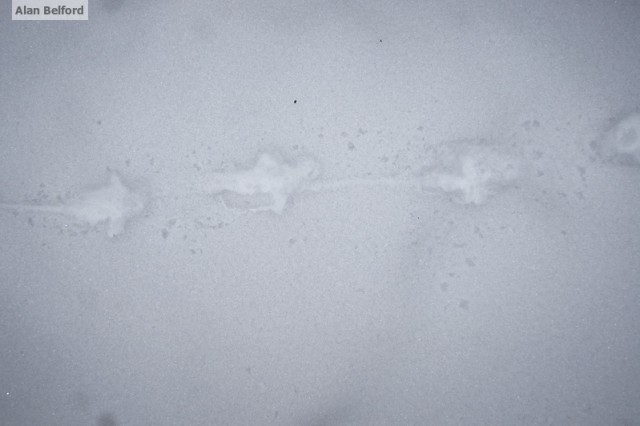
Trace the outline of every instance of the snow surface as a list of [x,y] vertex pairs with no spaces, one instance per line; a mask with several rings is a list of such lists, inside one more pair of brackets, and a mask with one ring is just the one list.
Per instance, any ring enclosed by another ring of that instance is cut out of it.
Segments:
[[7,203],[0,203],[0,209],[11,211],[49,214],[66,216],[78,225],[87,225],[91,227],[95,227],[103,222],[107,223],[107,235],[112,238],[123,233],[126,222],[142,213],[146,204],[144,195],[136,192],[122,183],[121,179],[116,172],[110,171],[108,183],[100,187],[85,191],[76,198],[59,205],[46,205]]
[[0,201],[13,205],[0,214],[0,425],[400,425],[533,424],[640,425],[640,251],[639,130],[640,8],[636,1],[568,1],[320,2],[194,1],[190,2],[97,0],[91,3],[89,22],[5,22],[0,28]]
[[618,121],[597,140],[592,145],[597,153],[604,159],[615,163],[624,164],[637,167],[640,166],[640,114],[635,113],[623,118]]

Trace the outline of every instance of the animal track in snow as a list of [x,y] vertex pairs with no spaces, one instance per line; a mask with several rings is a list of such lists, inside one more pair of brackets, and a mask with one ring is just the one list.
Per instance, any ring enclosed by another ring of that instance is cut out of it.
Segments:
[[304,158],[294,164],[278,159],[275,154],[264,153],[258,159],[254,167],[248,170],[224,173],[218,172],[209,175],[204,190],[209,193],[221,195],[226,206],[230,208],[243,208],[255,211],[261,211],[270,210],[278,214],[282,213],[291,194],[302,190],[305,183],[318,178],[320,174],[319,163],[309,158]]
[[635,166],[640,166],[640,113],[636,113],[628,116],[619,121],[603,134],[599,140],[593,142],[591,145],[597,154],[605,160],[624,165]]
[[418,176],[370,178],[349,178],[337,180],[320,179],[321,174],[319,162],[309,158],[304,158],[293,164],[280,159],[274,155],[267,153],[261,155],[253,168],[226,173],[215,173],[210,176],[204,190],[221,196],[225,205],[230,208],[238,208],[255,211],[269,210],[281,215],[286,206],[289,198],[295,192],[333,190],[351,187],[387,187],[411,189],[436,192],[441,191],[458,195],[457,201],[467,204],[482,204],[500,189],[510,185],[520,177],[523,165],[513,157],[499,151],[495,146],[482,141],[462,141],[445,144],[436,154],[434,160],[435,167],[428,168],[424,174]]
[[108,183],[95,189],[86,191],[77,197],[57,205],[44,205],[0,203],[0,209],[19,212],[28,212],[60,215],[72,220],[76,225],[86,225],[93,227],[103,222],[107,223],[107,235],[112,238],[123,232],[127,221],[138,215],[144,210],[146,203],[145,197],[124,185],[116,172],[110,171]]
[[484,204],[488,198],[513,185],[525,174],[525,163],[513,155],[506,152],[496,145],[481,139],[479,140],[465,140],[453,141],[437,147],[433,165],[426,174],[427,181],[426,185],[454,195],[454,200],[466,204]]
[[[292,194],[307,191],[313,192],[338,190],[356,187],[381,188],[393,188],[435,193],[442,192],[454,194],[453,200],[466,204],[484,204],[490,196],[510,185],[520,177],[522,170],[521,164],[513,157],[503,153],[496,146],[480,141],[463,141],[443,144],[436,147],[430,166],[417,175],[371,178],[348,178],[335,180],[321,179],[321,167],[319,162],[309,157],[303,157],[292,163],[276,153],[264,153],[258,157],[253,167],[229,172],[215,172],[207,175],[204,184],[166,197],[174,203],[180,196],[213,194],[219,196],[226,208],[259,212],[267,210],[282,215]],[[114,237],[124,232],[126,222],[142,213],[147,204],[147,198],[123,184],[117,172],[110,172],[108,183],[95,189],[86,191],[79,196],[57,205],[18,204],[0,203],[0,209],[12,211],[61,215],[80,225],[94,227],[99,224],[107,223],[107,236]]]

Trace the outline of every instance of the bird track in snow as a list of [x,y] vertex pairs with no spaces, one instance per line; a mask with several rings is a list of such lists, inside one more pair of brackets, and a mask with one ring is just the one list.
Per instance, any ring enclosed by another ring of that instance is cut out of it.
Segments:
[[[173,202],[178,202],[180,196],[197,195],[217,195],[227,209],[238,209],[256,212],[269,211],[280,215],[284,212],[293,194],[307,191],[312,192],[341,190],[345,188],[364,187],[377,188],[382,187],[421,191],[427,193],[445,192],[453,195],[453,200],[465,204],[483,204],[488,198],[520,177],[522,171],[520,161],[481,141],[462,141],[442,145],[442,152],[436,153],[433,166],[416,175],[365,178],[323,179],[320,162],[310,157],[301,157],[294,161],[286,161],[279,153],[266,152],[258,156],[253,166],[229,171],[220,171],[204,174],[204,179],[179,189],[172,195],[161,190],[154,197],[169,199]],[[119,175],[112,171],[107,184],[84,192],[79,196],[55,205],[19,204],[1,203],[0,209],[22,212],[62,215],[74,223],[93,227],[105,222],[107,235],[111,238],[123,233],[127,222],[142,213],[149,199],[123,184]]]
[[116,172],[110,171],[107,183],[94,189],[84,191],[77,197],[65,201],[59,204],[48,204],[44,205],[21,203],[0,203],[0,209],[19,212],[50,214],[63,216],[76,225],[86,225],[93,227],[102,223],[106,223],[106,231],[108,236],[112,238],[123,233],[127,222],[134,217],[138,215],[144,210],[146,203],[145,197],[141,194],[124,185]]

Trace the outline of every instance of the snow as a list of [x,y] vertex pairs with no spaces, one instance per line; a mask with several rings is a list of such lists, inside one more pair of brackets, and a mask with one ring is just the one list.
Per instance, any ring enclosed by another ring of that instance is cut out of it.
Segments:
[[243,1],[144,2],[95,0],[88,23],[8,22],[0,27],[0,116],[0,197],[6,203],[0,221],[0,425],[158,425],[633,424],[640,416],[640,335],[638,142],[640,10],[635,2],[494,2],[271,2]]
[[640,114],[632,114],[619,120],[609,129],[592,145],[597,153],[605,160],[615,163],[637,167],[640,166]]
[[66,216],[80,226],[87,225],[91,227],[95,227],[103,222],[107,223],[107,235],[112,238],[123,233],[126,223],[143,212],[146,204],[145,196],[124,185],[116,171],[110,171],[108,183],[95,189],[86,190],[74,199],[68,200],[59,205],[45,205],[0,203],[0,209],[27,213],[31,212]]
[[[312,159],[308,158],[298,160],[295,164],[290,164],[282,160],[277,160],[278,154],[264,153],[259,156],[254,167],[246,170],[224,173],[220,172],[211,174],[208,178],[208,182],[205,191],[215,194],[222,194],[230,192],[240,195],[255,196],[268,195],[269,199],[262,204],[258,203],[250,204],[249,210],[257,211],[270,210],[278,214],[282,213],[291,194],[301,189],[306,181],[312,180],[318,177],[320,172],[320,165]],[[236,202],[224,202],[229,207],[240,204]]]

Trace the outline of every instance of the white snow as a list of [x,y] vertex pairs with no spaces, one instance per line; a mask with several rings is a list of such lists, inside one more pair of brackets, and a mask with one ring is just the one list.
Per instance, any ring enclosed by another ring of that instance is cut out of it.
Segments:
[[58,205],[36,205],[32,204],[0,203],[0,209],[29,213],[36,213],[62,215],[73,221],[77,225],[81,226],[86,225],[93,227],[104,222],[107,223],[106,234],[112,238],[124,232],[125,226],[128,221],[142,213],[146,204],[145,196],[132,190],[123,184],[117,172],[110,170],[108,182],[104,185],[94,189],[88,189],[75,198],[68,200]]
[[[246,170],[240,170],[226,173],[222,172],[214,173],[207,176],[207,182],[203,191],[223,195],[229,192],[242,196],[253,197],[253,202],[245,199],[245,203],[240,203],[237,198],[226,196],[225,205],[230,208],[241,207],[251,210],[258,211],[270,210],[278,214],[282,213],[291,194],[301,190],[306,182],[316,179],[320,173],[320,166],[316,161],[310,158],[298,159],[295,164],[284,161],[277,153],[263,153],[258,158],[254,167]],[[261,196],[268,196],[263,200],[259,200]]]
[[[640,277],[638,139],[640,96],[640,7],[636,1],[412,1],[156,1],[92,0],[89,22],[4,22],[0,27],[0,192],[7,203],[0,215],[0,420],[2,426],[239,425],[631,425],[640,418]],[[100,185],[106,169],[118,171]]]
[[636,113],[625,117],[618,121],[597,140],[593,146],[598,154],[604,159],[619,164],[635,166],[640,166],[640,114]]

